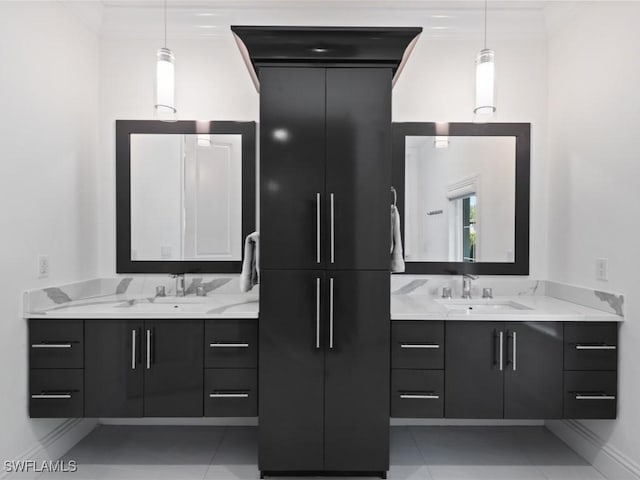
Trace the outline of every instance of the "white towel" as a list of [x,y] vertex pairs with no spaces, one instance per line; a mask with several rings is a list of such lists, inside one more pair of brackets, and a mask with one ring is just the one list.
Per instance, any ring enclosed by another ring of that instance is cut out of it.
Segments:
[[395,205],[391,205],[391,266],[390,268],[392,273],[401,273],[405,271],[405,264],[404,260],[401,236],[400,216],[397,208]]
[[249,292],[255,285],[259,283],[259,232],[254,232],[246,237],[244,248],[244,258],[242,266],[242,271],[240,277],[240,290],[243,292]]

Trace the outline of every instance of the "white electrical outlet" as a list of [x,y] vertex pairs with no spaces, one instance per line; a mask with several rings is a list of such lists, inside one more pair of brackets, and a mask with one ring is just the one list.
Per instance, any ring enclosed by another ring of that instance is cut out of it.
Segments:
[[608,281],[608,259],[604,258],[596,258],[596,280],[603,281]]
[[172,248],[173,247],[169,246],[164,245],[166,246],[161,246],[161,258],[164,259],[171,259],[172,257]]
[[38,278],[45,278],[49,276],[50,268],[50,260],[48,255],[38,255]]

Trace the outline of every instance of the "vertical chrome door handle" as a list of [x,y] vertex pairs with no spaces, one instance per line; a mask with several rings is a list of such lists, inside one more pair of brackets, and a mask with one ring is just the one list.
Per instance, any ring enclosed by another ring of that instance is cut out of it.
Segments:
[[317,230],[316,247],[317,250],[316,261],[319,264],[321,261],[321,193],[316,193],[316,226]]
[[147,328],[146,333],[146,368],[150,370],[151,364],[151,330]]
[[334,193],[330,193],[330,222],[331,220],[330,229],[330,250],[331,248],[330,257],[331,264],[335,263],[335,210]]
[[132,329],[132,340],[131,361],[131,369],[134,370],[136,369],[136,329]]
[[329,306],[330,310],[329,312],[330,316],[329,333],[330,338],[329,341],[329,348],[332,349],[334,348],[334,279],[330,277],[330,293]]
[[503,343],[504,339],[504,335],[502,331],[500,331],[499,334],[499,370],[503,372],[503,365],[504,349],[503,351],[504,345]]
[[513,342],[512,361],[512,365],[513,371],[517,371],[517,332],[513,331]]
[[316,278],[316,349],[320,349],[320,320],[321,322],[320,315],[320,301],[321,289],[320,278]]

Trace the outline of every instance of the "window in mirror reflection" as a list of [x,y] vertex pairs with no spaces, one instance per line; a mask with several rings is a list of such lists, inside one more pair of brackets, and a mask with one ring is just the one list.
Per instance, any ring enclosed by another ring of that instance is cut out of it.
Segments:
[[479,136],[449,136],[447,148],[436,148],[436,138],[424,136],[407,136],[406,141],[405,178],[405,256],[407,261],[420,262],[512,262],[515,242],[515,137]]
[[131,134],[131,260],[221,260],[234,261],[241,260],[242,180],[242,169],[241,134],[190,135],[172,134]]

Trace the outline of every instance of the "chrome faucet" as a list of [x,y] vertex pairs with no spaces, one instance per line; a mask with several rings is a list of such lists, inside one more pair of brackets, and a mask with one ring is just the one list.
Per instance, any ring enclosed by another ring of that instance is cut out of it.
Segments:
[[479,277],[474,275],[468,274],[463,274],[463,281],[462,298],[465,299],[471,299],[471,281],[476,279]]
[[176,279],[176,284],[175,295],[179,297],[184,297],[185,295],[185,275],[183,274],[172,274],[171,277]]

